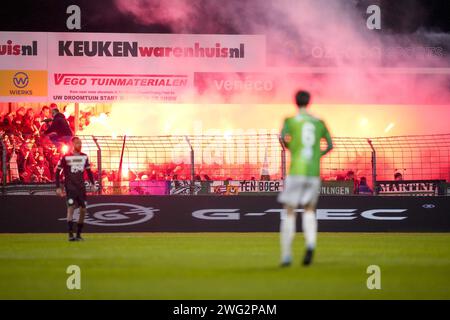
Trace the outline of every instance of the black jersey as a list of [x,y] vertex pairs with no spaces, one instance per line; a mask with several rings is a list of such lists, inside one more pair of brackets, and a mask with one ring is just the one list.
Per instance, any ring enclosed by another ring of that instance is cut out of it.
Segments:
[[[64,181],[66,191],[69,190],[85,191],[84,176],[84,171],[86,170],[90,173],[90,166],[87,154],[81,153],[76,154],[74,153],[70,153],[63,156],[60,160],[57,166],[57,172],[63,171],[65,182]],[[59,174],[57,180],[56,178],[57,187],[59,187]]]

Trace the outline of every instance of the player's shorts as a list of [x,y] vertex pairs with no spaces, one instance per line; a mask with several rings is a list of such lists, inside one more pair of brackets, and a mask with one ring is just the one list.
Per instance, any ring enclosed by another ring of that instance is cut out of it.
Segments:
[[86,192],[81,190],[77,191],[71,190],[66,190],[66,194],[67,194],[66,198],[67,200],[66,202],[69,207],[74,205],[78,205],[78,207],[82,208],[86,208],[87,204],[87,199]]
[[284,186],[284,190],[278,195],[278,200],[279,202],[292,207],[304,206],[309,205],[314,207],[317,203],[319,196],[321,181],[319,177],[298,176],[290,175],[286,177]]

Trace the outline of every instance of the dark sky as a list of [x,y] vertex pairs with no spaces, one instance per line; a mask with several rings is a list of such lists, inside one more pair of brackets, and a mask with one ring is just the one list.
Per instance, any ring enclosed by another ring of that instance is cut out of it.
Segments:
[[[169,25],[143,25],[136,23],[132,17],[118,12],[114,4],[114,0],[21,0],[15,1],[7,0],[2,2],[0,14],[0,31],[38,31],[61,32],[68,31],[65,26],[67,16],[65,12],[68,5],[77,4],[82,8],[82,32],[119,32],[142,33],[172,33]],[[379,4],[382,10],[383,30],[392,33],[412,33],[422,28],[438,31],[450,32],[450,0],[353,0],[364,15],[368,4]],[[232,27],[227,27],[219,29],[224,33],[235,33]],[[220,0],[204,0],[208,1],[222,1]]]

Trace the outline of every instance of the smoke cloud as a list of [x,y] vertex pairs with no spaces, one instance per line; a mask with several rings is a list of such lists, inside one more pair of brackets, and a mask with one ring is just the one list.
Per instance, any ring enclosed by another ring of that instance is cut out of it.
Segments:
[[[448,131],[447,119],[450,114],[450,62],[448,56],[450,36],[437,30],[420,29],[408,34],[394,34],[388,29],[369,30],[366,25],[366,7],[375,1],[321,0],[213,1],[201,0],[115,0],[116,8],[125,15],[131,15],[137,23],[144,25],[157,24],[167,25],[173,33],[241,34],[265,34],[267,41],[267,57],[268,69],[285,70],[298,74],[294,79],[283,76],[276,78],[278,88],[284,88],[282,92],[274,91],[273,96],[304,87],[312,92],[315,104],[312,109],[327,120],[334,129],[333,134],[349,136],[371,136],[432,133]],[[231,105],[150,105],[143,103],[139,106],[114,105],[112,116],[124,121],[131,110],[136,111],[141,120],[131,119],[127,126],[134,128],[136,134],[165,134],[176,129],[183,133],[197,133],[200,121],[202,129],[239,130],[263,129],[278,130],[282,118],[296,111],[292,106],[271,104],[265,105],[241,105],[248,98],[244,95],[233,97]],[[417,2],[415,7],[395,8],[402,13],[397,19],[400,26],[406,30],[414,19],[419,19]],[[414,121],[421,122],[423,111],[435,116],[434,126],[417,126]],[[153,130],[144,125],[142,131],[136,122],[145,122],[144,118],[154,124]],[[366,125],[350,127],[348,123],[358,123],[363,117],[369,119]],[[208,90],[198,96],[198,101],[208,101]],[[382,16],[389,17],[389,7],[381,6]],[[343,116],[343,111],[352,113]]]

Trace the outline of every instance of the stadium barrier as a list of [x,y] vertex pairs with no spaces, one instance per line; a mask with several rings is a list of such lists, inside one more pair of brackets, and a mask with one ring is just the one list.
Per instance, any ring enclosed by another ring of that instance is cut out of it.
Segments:
[[[251,135],[154,136],[144,137],[81,136],[83,143],[83,151],[89,155],[92,167],[97,177],[101,192],[105,194],[135,194],[134,189],[142,190],[141,186],[153,183],[145,181],[175,180],[191,182],[190,194],[195,194],[195,182],[199,180],[205,181],[232,180],[238,181],[261,180],[279,181],[285,178],[290,162],[289,154],[277,134],[255,134]],[[356,179],[364,177],[375,192],[381,189],[377,185],[377,181],[388,181],[393,179],[394,173],[401,173],[404,179],[419,181],[424,180],[441,180],[450,181],[450,134],[432,135],[370,138],[356,138],[334,137],[334,151],[322,159],[321,176],[323,180],[329,181],[344,180],[348,171],[353,171]],[[1,156],[2,186],[7,185],[6,178],[9,174],[10,165],[6,146],[1,143]],[[157,190],[159,182],[153,185]]]
[[[233,181],[187,181],[179,180],[177,181],[137,181],[129,182],[123,181],[119,184],[112,185],[111,188],[105,188],[103,194],[122,195],[120,194],[141,195],[225,195],[229,196],[238,195],[270,195],[282,191],[284,187],[284,180],[266,181],[249,180]],[[444,180],[410,180],[406,181],[378,181],[378,195],[393,196],[405,195],[413,196],[428,196],[449,195],[450,188]],[[3,195],[56,195],[56,185],[51,183],[31,183],[29,184],[9,184],[0,188]],[[321,195],[336,196],[345,196],[356,195],[353,181],[322,181],[320,192]],[[95,194],[89,191],[91,187],[89,182],[86,181],[86,188],[89,194]],[[366,194],[360,193],[359,195],[367,196],[372,194]]]
[[[88,212],[85,222],[87,232],[278,232],[279,228],[281,207],[274,196],[257,196],[221,197],[208,195],[200,196],[102,196],[89,196]],[[450,197],[383,197],[344,197],[322,196],[319,201],[317,214],[319,221],[319,231],[324,232],[450,232]],[[66,207],[64,198],[52,196],[10,196],[0,196],[0,232],[5,233],[9,232],[16,233],[66,232]],[[302,220],[298,219],[298,231]],[[75,220],[78,213],[76,209]]]
[[[276,194],[284,189],[284,180],[269,181],[243,180],[241,181],[145,181],[122,182],[120,186],[116,185],[115,187],[107,190],[112,190],[113,195],[127,194],[132,195],[224,195],[232,196],[235,195],[271,195]],[[56,195],[56,184],[14,184],[6,185],[3,189],[3,195]],[[320,195],[325,195],[346,196],[354,194],[354,185],[352,181],[323,181],[320,191]],[[90,183],[86,181],[86,189],[90,190]],[[87,193],[93,194],[91,191]]]

